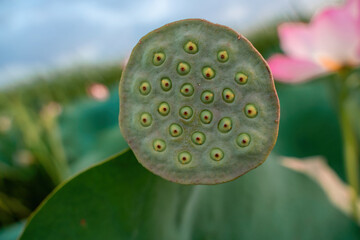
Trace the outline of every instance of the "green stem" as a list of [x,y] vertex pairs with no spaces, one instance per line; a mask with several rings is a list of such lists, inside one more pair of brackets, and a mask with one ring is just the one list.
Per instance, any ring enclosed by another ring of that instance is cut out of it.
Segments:
[[342,82],[341,87],[339,102],[340,123],[342,132],[343,142],[343,152],[345,164],[345,168],[347,180],[350,186],[351,204],[353,216],[355,221],[359,223],[359,217],[357,207],[357,200],[359,193],[359,162],[358,164],[359,157],[357,137],[352,125],[351,116],[351,110],[348,104],[349,91],[346,86],[346,80],[349,73],[340,73],[341,81]]

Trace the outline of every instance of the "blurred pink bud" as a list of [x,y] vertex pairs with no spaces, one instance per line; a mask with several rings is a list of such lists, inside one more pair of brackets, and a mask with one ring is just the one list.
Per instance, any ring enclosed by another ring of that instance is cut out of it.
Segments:
[[309,24],[299,23],[284,23],[279,26],[278,30],[281,46],[286,55],[276,54],[269,59],[268,62],[274,76],[278,81],[289,83],[296,83],[306,81],[318,75],[336,71],[346,66],[353,67],[360,64],[360,0],[348,0],[345,5],[337,7],[331,7],[327,8],[315,15]]
[[109,96],[109,92],[108,88],[104,85],[103,84],[96,83],[94,84],[93,84],[88,88],[88,92],[91,97],[99,101],[105,101]]
[[11,121],[10,117],[6,116],[0,116],[0,132],[4,133],[10,130],[12,126],[12,119]]
[[62,111],[62,107],[59,103],[55,102],[49,102],[41,109],[41,113],[40,114],[45,117],[52,117],[50,118],[56,117],[60,115]]
[[26,167],[31,165],[35,163],[35,159],[31,152],[27,150],[23,149],[16,152],[13,157],[13,160],[15,164],[22,167]]

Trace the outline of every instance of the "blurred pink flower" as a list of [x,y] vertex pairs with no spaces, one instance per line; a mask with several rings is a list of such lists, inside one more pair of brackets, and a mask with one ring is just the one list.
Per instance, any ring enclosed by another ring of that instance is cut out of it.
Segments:
[[4,133],[9,131],[11,129],[12,125],[12,119],[9,117],[4,115],[0,115],[0,133]]
[[269,59],[268,62],[275,78],[281,82],[292,83],[302,82],[324,73],[336,71],[346,66],[355,66],[360,64],[360,0],[348,0],[343,6],[327,8],[315,15],[309,24],[301,23],[284,23],[279,26],[278,30],[281,46],[286,55],[280,54],[276,54]]
[[105,101],[109,96],[109,92],[108,88],[104,85],[99,83],[94,83],[96,84],[92,84],[88,89],[88,92],[90,96],[96,100],[101,101]]

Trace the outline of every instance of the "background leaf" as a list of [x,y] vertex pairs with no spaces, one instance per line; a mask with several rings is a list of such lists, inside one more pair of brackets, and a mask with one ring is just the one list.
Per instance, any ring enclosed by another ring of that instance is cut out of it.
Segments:
[[136,160],[132,152],[127,151],[80,174],[57,189],[42,205],[30,220],[20,240],[36,239],[200,239],[359,239],[360,230],[357,225],[332,206],[321,189],[307,177],[282,167],[274,154],[259,168],[232,182],[213,186],[185,186],[166,181],[144,169]]
[[327,77],[303,84],[291,85],[277,84],[276,87],[279,95],[281,116],[278,140],[274,149],[275,152],[281,155],[299,157],[307,157],[317,155],[323,156],[327,159],[329,164],[343,180],[345,179],[344,164],[342,157],[342,140],[336,108],[336,100],[334,97],[331,86],[331,78]]

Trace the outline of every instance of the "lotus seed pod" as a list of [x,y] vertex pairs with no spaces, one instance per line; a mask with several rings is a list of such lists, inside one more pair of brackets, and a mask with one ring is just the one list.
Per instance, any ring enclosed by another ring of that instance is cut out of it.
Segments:
[[[246,38],[228,28],[197,19],[189,19],[168,24],[146,35],[134,48],[120,80],[120,114],[119,118],[121,131],[140,163],[154,173],[170,181],[185,184],[215,184],[230,181],[257,167],[264,162],[276,142],[279,120],[279,104],[271,73],[265,61]],[[147,89],[142,90],[143,83]]]

